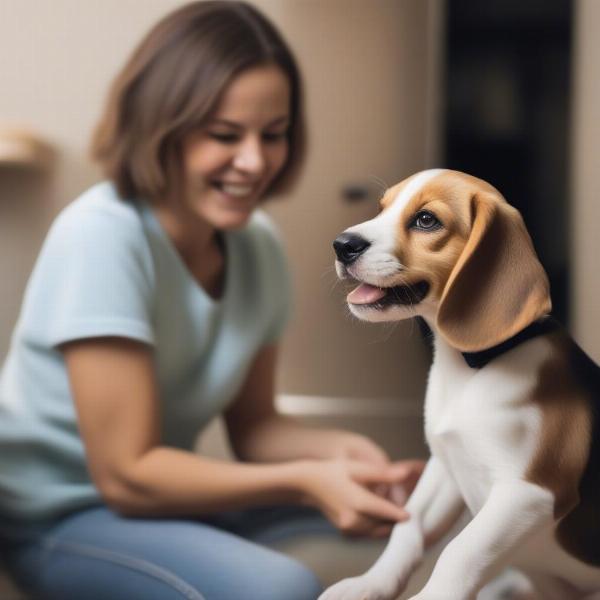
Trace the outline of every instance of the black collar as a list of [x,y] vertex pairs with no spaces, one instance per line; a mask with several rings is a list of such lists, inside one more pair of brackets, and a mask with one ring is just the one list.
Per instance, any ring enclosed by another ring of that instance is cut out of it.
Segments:
[[474,369],[478,369],[483,367],[492,360],[519,345],[535,337],[549,333],[560,328],[560,324],[550,315],[534,322],[507,340],[493,347],[477,352],[463,352],[462,354],[468,366]]

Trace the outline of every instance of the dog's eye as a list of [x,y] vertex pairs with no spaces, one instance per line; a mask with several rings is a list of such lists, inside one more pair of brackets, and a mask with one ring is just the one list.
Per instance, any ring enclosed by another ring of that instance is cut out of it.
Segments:
[[441,222],[429,211],[421,211],[416,214],[411,223],[411,228],[413,228],[425,231],[430,231],[438,229],[442,226]]

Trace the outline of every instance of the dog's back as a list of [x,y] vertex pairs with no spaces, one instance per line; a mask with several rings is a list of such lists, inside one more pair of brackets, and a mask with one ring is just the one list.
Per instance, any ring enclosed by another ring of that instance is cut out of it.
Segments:
[[[557,539],[567,551],[588,564],[600,567],[600,418],[600,367],[594,363],[576,343],[563,332],[559,332],[557,341],[562,347],[571,377],[571,384],[578,394],[582,396],[586,403],[587,414],[589,421],[589,436],[585,436],[584,432],[579,432],[584,439],[580,443],[587,443],[583,449],[587,455],[585,466],[577,486],[578,496],[576,505],[562,518],[557,527]],[[567,405],[567,411],[571,408]],[[572,434],[577,435],[576,431]]]

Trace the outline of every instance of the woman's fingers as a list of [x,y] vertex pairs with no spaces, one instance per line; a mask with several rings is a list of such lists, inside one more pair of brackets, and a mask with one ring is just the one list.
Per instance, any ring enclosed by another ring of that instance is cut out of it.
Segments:
[[364,485],[368,485],[372,487],[379,485],[390,485],[398,483],[402,483],[411,478],[417,476],[416,466],[407,465],[400,463],[385,465],[375,465],[356,461],[352,461],[350,465],[350,474],[354,480]]
[[356,503],[357,509],[361,514],[378,519],[382,521],[395,522],[399,522],[406,521],[410,516],[404,508],[387,499],[377,495],[366,488],[359,488],[357,491],[357,498]]
[[392,484],[389,488],[387,496],[392,502],[401,506],[405,505],[409,497],[410,493],[407,487],[403,484]]
[[384,498],[389,497],[394,484],[381,483],[371,484],[370,488],[373,492],[379,496]]
[[378,537],[387,536],[395,523],[406,521],[409,517],[407,511],[390,496],[390,490],[396,483],[399,478],[406,478],[408,472],[416,472],[414,468],[407,469],[407,465],[377,465],[360,461],[338,460],[311,463],[305,483],[307,496],[340,530],[349,535],[365,535]]
[[377,538],[385,538],[389,537],[394,526],[385,524],[384,525],[380,525],[373,527],[369,533],[370,537]]
[[395,481],[400,483],[406,480],[420,477],[426,465],[426,461],[413,459],[415,460],[405,460],[392,463],[389,468],[394,475]]
[[355,481],[364,485],[368,485],[389,484],[394,482],[394,477],[396,476],[390,465],[375,465],[368,463],[356,461],[351,461],[349,465],[349,474]]
[[358,516],[353,524],[353,528],[344,532],[347,536],[355,536],[375,538],[382,538],[389,537],[394,525],[389,523],[383,523],[379,520],[363,516]]
[[353,434],[347,438],[346,442],[342,447],[339,456],[346,459],[370,463],[377,465],[386,465],[390,464],[390,459],[384,449],[367,437],[357,434]]
[[[390,467],[394,473],[396,477],[393,488],[399,484],[403,487],[403,492],[406,497],[410,496],[423,472],[423,471],[427,462],[419,460],[408,460],[395,463]],[[401,495],[399,493],[394,501],[405,502],[400,499]]]

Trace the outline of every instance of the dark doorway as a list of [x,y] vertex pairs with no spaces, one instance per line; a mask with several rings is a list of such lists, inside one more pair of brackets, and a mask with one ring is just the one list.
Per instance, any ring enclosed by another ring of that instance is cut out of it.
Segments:
[[501,191],[510,203],[521,212],[550,279],[555,316],[566,325],[569,315],[568,296],[569,274],[568,198],[569,112],[573,8],[573,0],[447,0],[447,42],[445,136],[444,141],[445,165],[486,179]]

